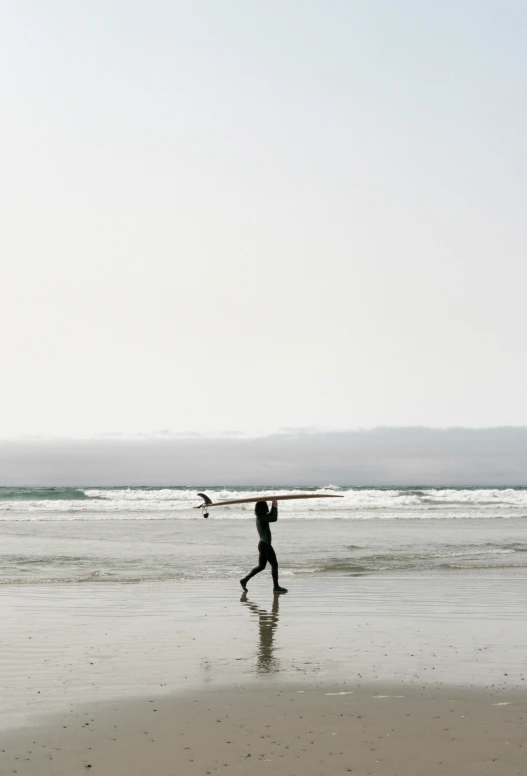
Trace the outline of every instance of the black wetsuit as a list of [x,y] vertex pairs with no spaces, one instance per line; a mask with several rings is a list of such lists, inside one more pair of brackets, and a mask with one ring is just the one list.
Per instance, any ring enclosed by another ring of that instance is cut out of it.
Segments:
[[273,506],[270,512],[266,516],[256,515],[256,524],[260,540],[258,545],[259,557],[258,567],[257,565],[244,580],[245,584],[255,575],[264,570],[268,562],[271,564],[274,587],[278,589],[278,563],[275,552],[271,544],[272,538],[269,523],[278,521],[278,511],[276,506]]

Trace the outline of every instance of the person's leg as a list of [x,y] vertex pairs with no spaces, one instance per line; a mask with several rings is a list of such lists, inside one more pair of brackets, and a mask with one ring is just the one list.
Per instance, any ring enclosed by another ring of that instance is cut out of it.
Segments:
[[278,578],[278,563],[277,559],[276,554],[273,547],[269,545],[268,550],[268,559],[270,563],[272,571],[272,575],[273,583],[275,588],[279,587]]
[[271,564],[272,570],[272,574],[274,590],[276,592],[287,592],[287,590],[279,585],[278,576],[278,563],[277,559],[276,554],[272,546],[268,546],[267,553],[267,558]]
[[246,586],[248,581],[254,576],[264,570],[267,564],[266,554],[262,545],[266,543],[260,542],[258,547],[259,551],[259,561],[257,566],[253,568],[251,572],[244,578],[239,581],[241,585],[244,590],[248,590]]

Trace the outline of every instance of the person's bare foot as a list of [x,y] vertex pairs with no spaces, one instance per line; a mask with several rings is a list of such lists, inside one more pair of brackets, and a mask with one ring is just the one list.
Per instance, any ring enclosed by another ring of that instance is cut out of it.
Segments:
[[275,587],[274,587],[273,591],[276,593],[287,593],[288,591],[287,589],[279,586]]
[[246,592],[247,592],[246,580],[244,579],[240,579],[242,580],[239,580],[243,590]]

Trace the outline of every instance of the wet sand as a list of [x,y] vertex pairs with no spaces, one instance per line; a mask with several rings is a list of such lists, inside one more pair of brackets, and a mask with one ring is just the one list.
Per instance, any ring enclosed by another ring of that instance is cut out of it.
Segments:
[[327,580],[295,580],[290,594],[275,599],[264,577],[245,597],[230,582],[18,586],[0,590],[0,611],[3,626],[0,643],[0,772],[32,775],[85,773],[140,774],[244,773],[329,774],[525,774],[522,737],[527,716],[524,648],[527,638],[525,581],[447,577],[441,580],[362,578]]

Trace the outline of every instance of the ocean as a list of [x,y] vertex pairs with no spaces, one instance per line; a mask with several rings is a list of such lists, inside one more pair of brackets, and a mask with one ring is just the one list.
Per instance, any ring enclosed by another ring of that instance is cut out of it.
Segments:
[[197,491],[206,492],[212,500],[247,497],[257,494],[309,492],[337,493],[342,499],[282,502],[279,506],[279,520],[273,527],[273,541],[279,560],[282,583],[293,586],[294,578],[382,576],[433,576],[444,575],[512,577],[527,577],[527,488],[341,488],[330,485],[322,488],[224,487],[0,488],[0,585],[100,582],[106,584],[241,578],[257,563],[257,538],[252,504],[211,509],[209,520],[202,519]]

